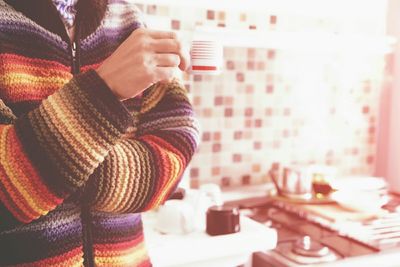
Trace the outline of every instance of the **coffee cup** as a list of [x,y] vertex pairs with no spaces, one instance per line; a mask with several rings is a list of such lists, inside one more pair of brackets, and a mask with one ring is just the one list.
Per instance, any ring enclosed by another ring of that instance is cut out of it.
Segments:
[[192,74],[199,74],[216,75],[221,73],[222,66],[223,62],[223,47],[221,41],[211,35],[203,34],[197,33],[199,34],[195,34],[191,43],[191,49],[190,53],[191,59],[191,65],[188,71]]
[[194,231],[194,214],[193,207],[189,204],[184,201],[175,199],[166,201],[164,205],[160,206],[157,211],[156,216],[155,229],[161,233],[166,234],[187,234]]

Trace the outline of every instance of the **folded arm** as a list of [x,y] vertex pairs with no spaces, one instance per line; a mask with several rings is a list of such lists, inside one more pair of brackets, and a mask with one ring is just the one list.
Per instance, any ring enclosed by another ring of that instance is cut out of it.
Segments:
[[19,118],[15,118],[10,110],[3,103],[0,107],[1,116],[0,125],[0,231],[22,223],[28,223],[56,208],[67,197],[77,189],[84,185],[88,178],[104,159],[110,150],[118,141],[125,132],[127,127],[131,122],[131,116],[124,106],[117,100],[94,70],[77,76],[47,99],[37,108]]
[[145,91],[138,118],[139,119],[135,135],[129,138],[125,138],[117,143],[112,149],[101,166],[96,170],[90,179],[86,192],[93,209],[108,212],[138,212],[151,209],[163,203],[176,187],[182,175],[197,147],[199,139],[199,133],[198,124],[186,94],[186,89],[176,81],[168,84],[158,84]]

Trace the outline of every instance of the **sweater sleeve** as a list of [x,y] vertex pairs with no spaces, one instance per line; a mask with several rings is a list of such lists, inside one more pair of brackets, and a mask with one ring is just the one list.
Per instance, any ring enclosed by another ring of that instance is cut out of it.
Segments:
[[110,150],[122,136],[131,121],[131,117],[128,111],[113,95],[95,71],[89,71],[75,77],[62,88],[42,102],[40,106],[23,116],[15,118],[10,110],[4,105],[0,106],[1,116],[0,124],[0,231],[19,224],[28,223],[56,208],[67,197],[77,189],[84,185],[88,178],[104,159]]
[[139,212],[154,208],[163,203],[175,189],[182,175],[197,147],[199,139],[199,130],[198,123],[194,116],[192,107],[187,97],[186,89],[177,81],[167,84],[158,84],[147,90],[142,102],[135,135],[128,138],[124,138],[115,145],[99,168],[95,171],[87,185],[87,195],[92,208],[98,211],[122,213],[127,212]]

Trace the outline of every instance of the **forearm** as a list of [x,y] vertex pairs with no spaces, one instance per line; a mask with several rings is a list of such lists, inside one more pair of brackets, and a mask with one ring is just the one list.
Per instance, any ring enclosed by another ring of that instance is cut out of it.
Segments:
[[6,124],[0,125],[0,229],[20,223],[28,223],[47,213],[58,205],[68,196],[86,182],[88,178],[107,155],[109,151],[121,137],[131,116],[117,100],[109,97],[113,97],[102,81],[92,71],[75,78],[44,101],[39,107],[20,117],[12,119],[12,124]]

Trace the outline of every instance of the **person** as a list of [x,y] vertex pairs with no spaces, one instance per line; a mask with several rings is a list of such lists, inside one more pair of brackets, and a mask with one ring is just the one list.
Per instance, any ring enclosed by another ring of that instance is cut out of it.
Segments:
[[173,32],[147,29],[137,7],[127,0],[34,0],[0,0],[0,266],[150,266],[151,262],[146,249],[140,213],[158,206],[165,202],[175,189],[197,146],[199,137],[198,125],[185,89],[175,75],[177,70],[185,70],[188,65],[188,57],[181,43]]

